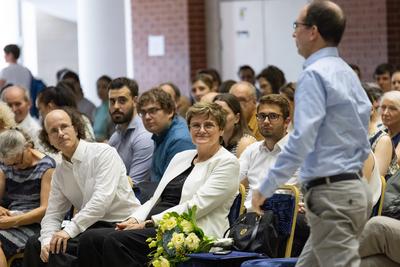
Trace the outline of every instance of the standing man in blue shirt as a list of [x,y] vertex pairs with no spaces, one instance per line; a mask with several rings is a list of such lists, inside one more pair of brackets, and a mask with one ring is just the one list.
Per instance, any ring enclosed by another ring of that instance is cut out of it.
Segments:
[[302,9],[295,23],[293,36],[295,39],[299,54],[305,58],[304,69],[299,78],[295,96],[294,130],[274,166],[268,173],[260,185],[259,190],[253,193],[252,205],[254,210],[261,214],[260,205],[273,194],[274,190],[289,179],[298,167],[300,167],[300,181],[303,185],[307,217],[311,233],[296,266],[360,266],[360,259],[358,251],[359,243],[357,239],[370,214],[371,194],[365,182],[361,180],[360,171],[370,150],[367,135],[367,130],[371,106],[365,93],[354,71],[339,57],[337,48],[345,28],[345,15],[339,6],[329,1],[313,1]]
[[176,114],[175,102],[170,95],[160,88],[154,88],[143,93],[138,100],[138,112],[142,119],[144,125],[147,130],[153,134],[152,137],[155,143],[152,162],[151,173],[151,181],[157,184],[161,179],[171,159],[179,152],[196,148],[192,142],[186,121],[181,117]]
[[152,157],[154,146],[151,134],[144,128],[141,118],[137,116],[136,105],[138,94],[138,86],[135,81],[124,77],[114,79],[108,86],[109,110],[113,122],[117,125],[114,134],[110,137],[109,144],[117,149],[119,155],[122,159],[127,170],[127,174],[131,177],[135,189],[141,182],[149,181],[150,177],[150,170]]

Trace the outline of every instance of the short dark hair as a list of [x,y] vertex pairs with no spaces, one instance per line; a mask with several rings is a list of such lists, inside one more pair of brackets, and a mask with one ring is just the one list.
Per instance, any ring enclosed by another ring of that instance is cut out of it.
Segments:
[[386,73],[389,73],[391,77],[395,70],[395,68],[392,64],[388,63],[382,63],[377,66],[374,72],[374,76],[378,75],[382,75]]
[[139,98],[137,108],[138,112],[140,113],[143,106],[149,103],[157,103],[159,104],[161,109],[167,113],[175,113],[175,103],[170,94],[166,93],[165,91],[158,87],[155,87],[143,93]]
[[46,105],[47,105],[52,102],[52,103],[58,107],[68,106],[69,107],[76,108],[77,106],[74,93],[72,88],[69,90],[63,87],[57,86],[49,86],[51,87],[47,87],[41,92],[40,92],[37,98],[38,103],[42,103]]
[[[86,139],[85,126],[84,122],[83,122],[81,114],[74,108],[68,107],[62,107],[58,109],[60,109],[66,112],[70,118],[72,123],[72,125],[77,133],[78,140],[79,139]],[[46,121],[43,118],[42,123],[42,130],[40,131],[39,138],[41,142],[46,148],[49,152],[50,152],[56,153],[60,151],[54,147],[54,146],[50,144],[49,138],[46,130],[44,122]]]
[[286,81],[285,76],[282,70],[277,67],[273,65],[269,65],[268,67],[264,69],[257,75],[256,79],[264,78],[265,79],[269,82],[272,88],[272,93],[276,94],[279,93],[279,88],[283,86],[284,85]]
[[108,91],[113,90],[120,89],[126,86],[130,91],[132,98],[138,96],[139,88],[137,83],[135,80],[127,78],[128,77],[119,77],[115,79],[114,79],[110,82],[108,87]]
[[60,80],[70,79],[75,81],[80,84],[80,79],[78,74],[70,70],[67,70],[63,72],[60,77]]
[[84,96],[82,87],[81,89],[80,79],[78,74],[70,70],[66,70],[60,77],[60,79],[59,83],[64,81],[68,81],[72,83],[75,90],[74,91],[77,96]]
[[253,68],[251,66],[247,65],[243,65],[239,67],[238,74],[240,77],[240,72],[244,70],[250,70],[252,72],[253,76],[255,76],[255,72]]
[[287,118],[290,116],[290,106],[288,100],[283,96],[279,94],[269,94],[271,95],[266,95],[261,97],[259,100],[259,104],[257,107],[257,113],[259,110],[260,106],[265,105],[275,105],[279,106],[285,120]]
[[15,44],[8,44],[10,45],[6,45],[3,50],[6,54],[10,54],[11,53],[15,59],[18,59],[20,55],[20,48]]
[[103,75],[99,77],[96,82],[96,84],[97,86],[99,82],[102,81],[106,82],[108,84],[113,80],[107,75]]
[[218,89],[218,92],[221,93],[229,93],[230,90],[233,85],[237,83],[236,82],[235,80],[227,80],[223,82],[222,82]]
[[322,1],[314,0],[308,5],[307,12],[304,23],[313,26],[313,25],[317,26],[319,32],[322,37],[327,43],[337,46],[340,42],[344,32],[346,24],[346,19],[344,13],[338,6],[339,10],[332,7],[332,2],[328,1]]

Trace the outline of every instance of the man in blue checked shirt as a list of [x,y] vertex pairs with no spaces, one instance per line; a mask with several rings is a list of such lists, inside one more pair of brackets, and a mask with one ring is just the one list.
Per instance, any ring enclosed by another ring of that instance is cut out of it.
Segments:
[[255,212],[262,213],[260,206],[278,187],[289,179],[300,166],[300,181],[303,185],[307,219],[311,229],[311,233],[296,266],[360,266],[360,259],[358,251],[359,243],[357,239],[370,214],[371,193],[359,175],[370,148],[367,136],[367,129],[371,107],[367,97],[355,73],[338,55],[337,47],[344,32],[346,19],[343,12],[339,6],[329,1],[313,1],[302,9],[294,25],[294,36],[299,54],[305,58],[304,69],[299,78],[295,98],[294,130],[274,166],[266,175],[258,190],[253,193],[252,205]]

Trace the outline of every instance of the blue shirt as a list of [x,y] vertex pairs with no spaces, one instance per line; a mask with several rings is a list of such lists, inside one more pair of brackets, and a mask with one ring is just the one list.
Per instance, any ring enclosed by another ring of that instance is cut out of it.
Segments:
[[100,142],[109,138],[110,134],[111,131],[113,127],[111,117],[109,114],[109,108],[108,101],[102,101],[101,105],[98,107],[96,109],[95,117],[93,127],[94,132],[96,139],[96,141],[100,141]]
[[131,177],[134,184],[138,184],[144,181],[149,181],[150,177],[150,169],[154,147],[154,143],[149,132],[145,129],[141,119],[136,114],[129,124],[126,130],[124,131],[117,125],[116,130],[109,140],[109,145],[115,147],[123,161],[127,170],[127,174]]
[[311,55],[304,63],[304,69],[299,78],[295,96],[294,130],[290,136],[288,142],[260,186],[260,192],[266,197],[270,197],[278,186],[286,182],[292,175],[299,166],[300,168],[300,182],[305,183],[318,177],[329,176],[344,173],[357,173],[362,169],[363,163],[367,157],[370,150],[367,130],[371,108],[370,102],[355,73],[338,55],[337,48],[329,47],[319,50]]
[[158,135],[153,134],[152,138],[155,142],[155,149],[153,154],[153,158],[151,172],[151,181],[160,181],[169,163],[174,156],[179,152],[196,148],[192,142],[191,138],[186,121],[182,117],[175,115],[168,129],[165,130],[162,134]]

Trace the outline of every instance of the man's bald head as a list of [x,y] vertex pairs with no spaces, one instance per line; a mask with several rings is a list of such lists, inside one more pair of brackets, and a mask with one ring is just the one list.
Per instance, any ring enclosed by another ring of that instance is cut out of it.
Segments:
[[62,144],[65,138],[65,136],[72,140],[72,139],[77,140],[86,138],[85,130],[85,126],[82,120],[80,113],[74,109],[69,107],[64,107],[61,109],[56,109],[49,112],[46,116],[43,121],[43,127],[39,137],[41,141],[46,147],[50,152],[56,152],[60,151],[65,144]]
[[230,90],[230,93],[235,96],[240,103],[243,114],[247,121],[248,123],[256,110],[257,101],[256,94],[256,90],[254,86],[250,83],[245,81],[241,81],[233,85]]
[[51,122],[59,120],[64,120],[64,119],[70,122],[72,126],[72,122],[70,116],[64,110],[60,109],[56,109],[49,112],[44,119],[44,125],[46,130],[49,129],[49,124],[51,124]]
[[29,92],[25,88],[18,86],[11,86],[6,88],[3,92],[1,96],[2,100],[7,103],[10,108],[11,108],[15,115],[15,120],[17,123],[21,123],[27,116],[29,114],[29,110],[31,106],[31,103],[29,97]]
[[230,92],[231,94],[235,94],[235,92],[240,92],[238,91],[245,93],[250,97],[254,97],[254,98],[256,102],[256,89],[253,84],[250,83],[246,81],[241,81],[236,83],[231,87]]

